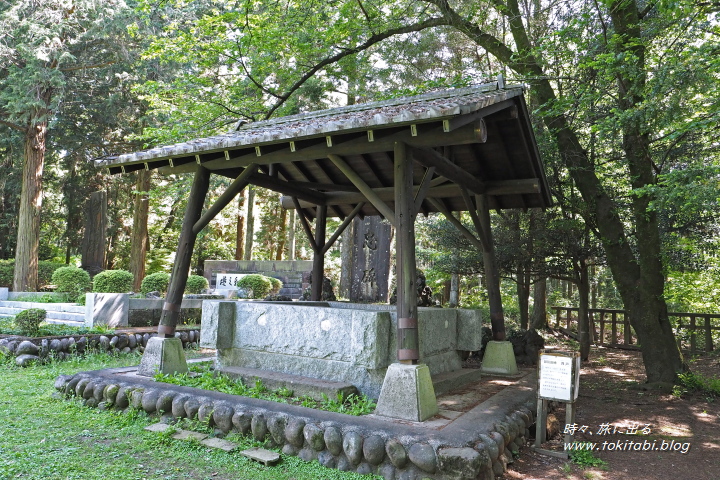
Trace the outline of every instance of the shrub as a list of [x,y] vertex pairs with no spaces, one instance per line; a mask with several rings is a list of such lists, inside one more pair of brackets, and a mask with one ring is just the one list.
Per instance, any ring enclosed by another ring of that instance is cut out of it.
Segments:
[[125,270],[105,270],[94,276],[93,283],[93,292],[102,293],[124,293],[132,291],[134,277],[131,273]]
[[39,330],[39,325],[46,319],[46,310],[36,308],[32,308],[20,312],[15,317],[14,322],[16,326],[21,332],[23,335],[34,336],[38,334]]
[[80,268],[72,266],[64,266],[55,270],[52,275],[52,283],[56,286],[55,291],[61,293],[65,293],[73,299],[81,295],[90,290],[91,286],[91,280],[89,274],[84,270]]
[[[38,261],[38,286],[42,287],[47,285],[53,283],[52,278],[54,271],[65,266],[65,264],[47,261]],[[7,260],[0,260],[0,287],[6,287],[11,288],[13,283],[14,271],[14,259]]]
[[272,277],[267,277],[270,281],[272,285],[272,288],[271,293],[277,295],[282,287],[283,285],[282,281],[276,278]]
[[205,277],[197,275],[190,275],[187,280],[185,289],[185,293],[192,294],[199,294],[204,289],[208,288],[209,285],[207,280]]
[[165,295],[169,286],[170,276],[168,273],[162,272],[157,272],[149,275],[144,278],[141,284],[141,293],[146,294],[156,291],[161,293],[161,295]]
[[243,277],[237,282],[237,287],[252,292],[252,298],[263,298],[269,294],[272,289],[272,284],[268,277],[258,274],[251,274]]
[[14,269],[14,260],[0,260],[0,287],[6,287],[11,288],[13,283]]

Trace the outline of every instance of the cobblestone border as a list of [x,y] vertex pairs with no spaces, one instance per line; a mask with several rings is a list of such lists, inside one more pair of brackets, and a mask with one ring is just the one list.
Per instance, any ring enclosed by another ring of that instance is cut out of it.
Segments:
[[[43,361],[52,356],[58,359],[63,360],[72,356],[85,353],[89,348],[105,352],[129,353],[138,351],[142,353],[149,339],[157,335],[157,333],[122,333],[115,335],[73,335],[44,338],[12,337],[0,339],[0,353],[14,356],[17,365],[24,366]],[[200,330],[185,330],[175,333],[176,337],[181,339],[184,348],[197,348],[200,337]]]
[[326,467],[366,474],[378,474],[388,480],[453,479],[472,479],[491,480],[506,471],[520,447],[529,438],[529,427],[534,423],[535,391],[535,374],[519,379],[517,387],[509,387],[476,407],[442,430],[436,430],[382,420],[376,417],[357,417],[262,400],[155,382],[151,379],[134,375],[135,368],[105,370],[58,376],[54,387],[66,398],[79,398],[88,406],[104,409],[141,409],[150,414],[194,418],[208,423],[222,433],[237,432],[250,435],[270,447],[279,447],[286,455],[295,455],[306,461],[317,460]]

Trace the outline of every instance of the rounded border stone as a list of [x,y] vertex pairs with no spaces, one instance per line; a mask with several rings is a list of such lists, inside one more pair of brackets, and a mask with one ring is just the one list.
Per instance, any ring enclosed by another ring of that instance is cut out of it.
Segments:
[[415,443],[411,446],[408,453],[408,457],[412,463],[422,470],[428,473],[435,473],[437,469],[437,458],[435,450],[428,444]]

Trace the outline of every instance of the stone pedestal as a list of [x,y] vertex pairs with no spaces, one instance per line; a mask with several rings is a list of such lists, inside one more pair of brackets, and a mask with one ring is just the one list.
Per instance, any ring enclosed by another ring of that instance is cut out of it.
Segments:
[[153,376],[158,373],[168,374],[179,373],[186,373],[188,370],[184,352],[181,340],[176,337],[170,338],[152,337],[148,341],[140,364],[138,368],[138,374],[145,376]]
[[129,308],[129,294],[125,293],[86,293],[85,310],[85,327],[90,328],[99,325],[104,324],[110,327],[119,327],[128,326]]
[[489,341],[486,347],[481,369],[483,373],[493,374],[514,375],[519,373],[517,366],[512,344],[510,341]]
[[438,413],[437,402],[428,366],[423,364],[411,365],[393,363],[388,368],[374,414],[413,421],[423,421]]

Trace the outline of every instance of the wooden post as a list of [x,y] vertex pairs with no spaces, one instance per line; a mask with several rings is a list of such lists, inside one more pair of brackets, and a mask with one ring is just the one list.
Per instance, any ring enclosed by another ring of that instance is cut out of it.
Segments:
[[324,279],[324,255],[323,248],[325,244],[327,213],[327,206],[321,204],[317,209],[316,225],[314,238],[316,243],[313,247],[313,267],[312,274],[311,297],[311,301],[320,301],[322,298],[322,291]]
[[556,311],[556,319],[555,326],[556,328],[560,328],[561,312],[561,308],[559,307],[555,307]]
[[714,350],[712,335],[711,320],[711,316],[706,314],[705,319],[705,336],[706,346],[705,348],[706,352],[710,352]]
[[483,251],[483,260],[487,286],[492,330],[493,334],[493,340],[498,341],[504,341],[506,337],[505,330],[504,316],[500,291],[500,279],[497,266],[495,261],[494,248],[490,219],[489,208],[486,195],[476,195],[476,200],[478,211],[480,224],[482,231],[478,233],[486,238],[483,244],[488,246]]
[[612,319],[611,328],[612,337],[611,341],[611,345],[617,345],[617,312],[613,311],[611,315]]
[[689,325],[690,333],[690,354],[693,355],[696,353],[697,346],[696,329],[697,327],[696,322],[696,318],[693,314],[690,317],[690,327]]
[[398,359],[401,363],[412,364],[417,364],[419,359],[419,343],[417,317],[417,299],[414,219],[415,220],[413,189],[413,163],[406,150],[406,145],[402,143],[395,143],[394,152],[394,186],[395,210],[394,215],[397,238],[396,237],[397,315],[398,324],[397,337]]
[[194,246],[197,234],[193,232],[193,225],[200,219],[205,198],[209,187],[210,171],[199,165],[194,177],[194,179],[183,221],[170,282],[158,329],[158,334],[167,338],[173,337],[179,316],[182,299],[188,276]]
[[600,342],[601,346],[606,344],[605,339],[605,312],[601,310],[600,315]]
[[627,313],[623,313],[623,324],[624,340],[624,344],[627,345],[631,345],[632,343],[632,334],[631,327],[629,321],[627,317]]

